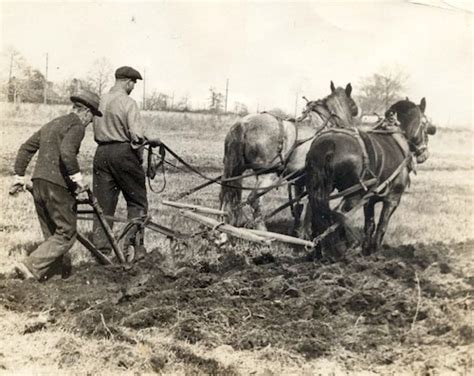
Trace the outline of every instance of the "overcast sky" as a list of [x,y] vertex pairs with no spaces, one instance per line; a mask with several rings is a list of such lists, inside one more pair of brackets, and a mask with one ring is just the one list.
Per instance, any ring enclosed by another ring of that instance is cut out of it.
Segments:
[[[473,13],[458,8],[471,7],[470,2],[432,1],[437,7],[411,3],[406,1],[345,2],[242,2],[109,2],[103,1],[43,2],[1,2],[1,48],[13,46],[21,52],[32,66],[44,72],[45,54],[49,54],[49,81],[58,81],[68,78],[85,76],[95,59],[107,57],[114,67],[130,65],[142,72],[146,68],[147,92],[155,90],[175,95],[176,100],[187,93],[196,105],[206,103],[211,85],[224,93],[226,78],[230,80],[229,105],[238,100],[246,103],[252,111],[280,107],[293,114],[297,92],[314,100],[328,94],[330,79],[342,87],[351,81],[356,95],[361,77],[373,74],[385,66],[401,66],[410,76],[405,94],[417,102],[425,95],[427,101],[427,112],[438,125],[465,126],[473,123]],[[141,81],[132,95],[141,101],[143,87]],[[9,67],[2,67],[4,73]]]

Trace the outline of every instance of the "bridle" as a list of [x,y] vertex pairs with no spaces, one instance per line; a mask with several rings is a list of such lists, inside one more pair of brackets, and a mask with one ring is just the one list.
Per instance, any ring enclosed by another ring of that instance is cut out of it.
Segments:
[[[421,117],[416,130],[413,135],[409,138],[406,131],[403,132],[411,150],[419,163],[420,163],[423,158],[423,162],[427,157],[423,155],[427,152],[428,146],[428,139],[427,128],[429,121],[425,114],[421,111]],[[421,139],[421,141],[417,143],[413,142],[417,139]]]
[[337,122],[332,119],[339,118],[339,116],[329,109],[325,99],[321,99],[314,101],[309,101],[305,96],[301,97],[307,102],[306,107],[302,112],[302,115],[296,119],[297,122],[301,122],[307,118],[311,112],[315,112],[326,125],[329,120],[333,126],[338,126]]
[[[320,118],[325,125],[328,125],[329,120],[331,122],[330,126],[337,127],[346,127],[346,121],[329,108],[327,101],[328,97],[314,101],[310,101],[305,96],[301,97],[306,101],[306,108],[302,111],[302,115],[295,120],[298,122],[305,120],[311,113],[316,113]],[[343,123],[342,125],[338,122],[340,121]],[[347,125],[350,126],[350,124]]]

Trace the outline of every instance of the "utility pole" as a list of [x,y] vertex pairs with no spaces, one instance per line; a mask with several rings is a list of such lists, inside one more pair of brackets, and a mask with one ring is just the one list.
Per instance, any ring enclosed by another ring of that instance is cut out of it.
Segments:
[[223,112],[227,113],[228,97],[229,81],[228,77],[227,79],[226,82],[226,86],[225,103],[225,111]]
[[45,74],[44,91],[43,95],[44,97],[44,104],[47,104],[47,100],[48,82],[48,53],[46,53],[46,61]]
[[144,66],[143,71],[143,92],[142,109],[145,110],[146,110],[146,71]]

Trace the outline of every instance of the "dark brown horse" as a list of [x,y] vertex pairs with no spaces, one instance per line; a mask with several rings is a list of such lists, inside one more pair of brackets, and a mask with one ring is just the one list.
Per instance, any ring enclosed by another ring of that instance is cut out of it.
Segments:
[[[364,197],[365,235],[362,246],[363,254],[368,254],[378,249],[381,244],[390,219],[397,207],[409,181],[409,173],[412,166],[412,154],[416,157],[418,163],[424,162],[428,156],[427,143],[427,134],[434,134],[435,128],[428,121],[425,115],[426,101],[423,97],[419,106],[405,99],[397,102],[386,111],[386,119],[392,119],[397,126],[387,124],[367,132],[354,129],[330,129],[323,132],[314,139],[306,158],[307,189],[312,213],[311,218],[312,234],[314,238],[324,233],[325,237],[315,247],[316,256],[320,258],[322,249],[340,250],[346,246],[347,232],[349,228],[345,224],[343,213],[349,210]],[[336,189],[340,192],[370,179],[378,182],[365,190],[361,190],[345,198],[341,206],[341,211],[330,209],[329,196]],[[374,220],[374,205],[378,202],[382,202],[383,206],[377,227]],[[335,223],[340,224],[334,232],[327,231],[330,226],[336,229]]]
[[[316,130],[331,118],[337,125],[351,125],[353,116],[357,116],[358,108],[351,96],[352,88],[349,83],[345,89],[335,87],[331,80],[331,94],[321,100],[308,102],[301,117],[296,121],[287,121],[267,113],[250,114],[240,119],[230,128],[225,140],[224,165],[223,179],[230,179],[241,176],[247,170],[269,172],[256,177],[255,189],[251,191],[247,200],[252,209],[254,220],[254,226],[259,229],[266,229],[262,214],[259,193],[275,184],[279,180],[276,176],[295,176],[304,169],[306,154]],[[233,225],[239,226],[243,224],[241,198],[242,200],[242,179],[236,179],[222,185],[220,196],[221,208],[228,213],[228,222]],[[311,116],[311,127],[300,126],[299,121]],[[304,189],[304,183],[298,185],[298,193]]]

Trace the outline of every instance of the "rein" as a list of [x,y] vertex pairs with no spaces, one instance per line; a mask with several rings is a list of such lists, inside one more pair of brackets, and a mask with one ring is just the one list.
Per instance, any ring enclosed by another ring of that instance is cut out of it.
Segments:
[[[278,172],[278,170],[282,170],[280,177],[284,173],[291,157],[296,149],[296,148],[313,139],[326,128],[332,118],[338,116],[335,114],[330,114],[321,128],[316,131],[314,135],[302,140],[295,140],[286,157],[282,158],[280,153],[280,161],[277,163],[263,169],[249,173],[229,178],[222,179],[222,176],[216,177],[210,177],[202,173],[197,169],[188,163],[168,146],[163,143],[160,147],[160,161],[155,169],[161,167],[163,176],[165,176],[165,169],[164,162],[172,166],[178,168],[165,160],[166,151],[190,171],[208,181],[195,189],[188,190],[186,193],[179,195],[180,199],[189,194],[196,192],[196,190],[203,188],[211,184],[215,183],[228,188],[238,188],[244,190],[261,190],[265,193],[274,188],[291,184],[298,180],[301,176],[294,177],[290,180],[285,180],[301,172],[299,171],[286,175],[283,179],[279,179],[279,182],[268,187],[260,188],[240,186],[235,186],[227,183],[249,177]],[[162,193],[166,186],[166,178],[160,191],[153,190],[150,180],[154,178],[156,174],[147,174],[148,178],[148,184],[151,191],[155,193]],[[150,169],[150,163],[152,159],[153,151],[149,146],[148,151],[148,172]],[[297,128],[295,124],[296,133],[297,135]],[[246,168],[252,168],[251,165]]]
[[[151,191],[155,193],[162,193],[166,186],[165,168],[164,164],[166,163],[178,169],[178,167],[165,160],[167,152],[190,171],[208,181],[197,187],[191,189],[179,195],[179,200],[192,193],[209,185],[215,183],[225,187],[253,191],[257,190],[264,191],[259,193],[257,197],[261,196],[274,188],[292,184],[301,178],[302,174],[301,171],[295,171],[287,175],[283,175],[294,152],[298,147],[313,139],[323,131],[325,130],[329,123],[334,118],[339,118],[338,115],[329,111],[324,100],[317,100],[317,106],[310,109],[315,112],[323,119],[326,117],[324,124],[311,136],[301,140],[297,140],[298,129],[295,124],[295,141],[284,159],[280,151],[274,160],[280,158],[279,162],[268,167],[249,173],[229,178],[222,179],[222,176],[216,177],[210,177],[202,173],[197,169],[188,163],[168,146],[164,144],[161,145],[159,151],[160,157],[160,161],[156,167],[151,172],[150,167],[152,162],[153,152],[152,148],[148,147],[148,164],[147,171],[148,185]],[[270,173],[276,173],[281,176],[277,183],[267,187],[260,188],[241,186],[235,186],[227,183],[249,177],[262,175]],[[151,185],[151,181],[156,175],[156,171],[160,166],[164,177],[164,182],[162,187],[159,191],[155,191]],[[300,121],[305,119],[308,115],[309,111],[308,112]],[[280,122],[282,121],[274,115],[270,114],[276,118]],[[317,107],[321,108],[325,111],[317,110]],[[253,168],[251,165],[246,168]],[[333,126],[338,126],[335,122]]]
[[[157,165],[152,167],[153,161],[153,148],[150,146],[148,146],[147,166],[147,170],[146,174],[148,187],[154,193],[162,193],[166,187],[167,182],[166,179],[165,166],[165,162],[166,151],[162,144],[159,149],[160,160]],[[156,177],[156,172],[161,166],[161,170],[163,177],[163,183],[162,187],[159,191],[155,191],[152,186],[151,181]]]
[[[162,144],[162,148],[168,152],[172,156],[180,163],[186,167],[187,169],[211,183],[215,183],[229,188],[237,188],[245,190],[265,190],[269,187],[261,188],[247,187],[243,187],[226,184],[224,183],[235,181],[247,177],[257,176],[269,173],[277,172],[276,171],[280,165],[280,163],[255,172],[242,175],[226,179],[220,179],[220,177],[216,178],[210,177],[202,173],[197,169],[188,163],[175,152],[165,144]],[[272,185],[272,189],[273,188],[281,186],[288,184],[287,182],[284,183]],[[159,165],[162,165],[161,160]]]

